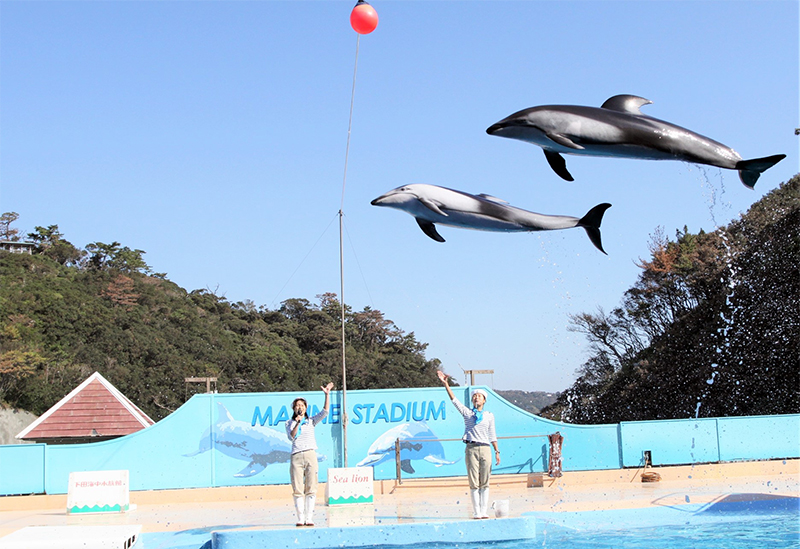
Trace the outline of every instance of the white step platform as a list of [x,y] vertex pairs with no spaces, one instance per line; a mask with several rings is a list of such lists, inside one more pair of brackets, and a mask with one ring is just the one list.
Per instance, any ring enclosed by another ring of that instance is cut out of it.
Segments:
[[16,531],[0,539],[0,549],[127,549],[135,547],[142,525],[122,525],[120,526],[29,526]]

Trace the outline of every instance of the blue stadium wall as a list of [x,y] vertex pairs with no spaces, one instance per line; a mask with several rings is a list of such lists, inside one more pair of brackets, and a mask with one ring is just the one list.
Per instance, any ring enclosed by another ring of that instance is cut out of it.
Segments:
[[[323,406],[323,392],[299,393],[197,394],[170,416],[139,432],[112,441],[75,445],[32,444],[0,446],[0,495],[67,493],[69,472],[128,469],[131,490],[147,490],[278,484],[289,483],[288,465],[290,445],[284,429],[293,397],[305,396],[313,413]],[[653,466],[800,457],[800,415],[791,415],[629,422],[605,425],[574,425],[547,420],[523,411],[484,386],[489,393],[487,408],[495,414],[503,461],[494,474],[511,474],[548,471],[548,435],[559,431],[563,437],[563,471],[603,470],[642,466],[644,450],[651,452]],[[463,476],[463,422],[442,388],[348,391],[347,466],[373,466],[375,479],[390,479],[396,476],[394,439],[405,439],[400,459],[404,478]],[[316,428],[321,482],[326,482],[328,467],[343,467],[341,393],[331,393],[331,414]],[[469,388],[455,387],[456,397],[467,403]]]

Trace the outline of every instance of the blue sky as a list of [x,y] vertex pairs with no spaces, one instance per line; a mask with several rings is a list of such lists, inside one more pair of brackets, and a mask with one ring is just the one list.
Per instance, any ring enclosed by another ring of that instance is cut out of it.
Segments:
[[[734,219],[761,197],[798,172],[798,1],[412,1],[374,0],[381,21],[376,31],[361,38],[344,209],[345,241],[345,301],[356,310],[371,306],[428,345],[427,357],[442,359],[445,370],[463,382],[462,369],[495,369],[495,375],[478,380],[499,389],[560,391],[568,386],[587,355],[584,336],[567,331],[569,314],[614,308],[638,276],[637,259],[648,256],[648,241],[659,226],[671,237],[680,228],[709,231]],[[229,299],[277,308],[282,300],[339,291],[338,223],[357,37],[347,20],[354,1],[205,1],[26,2],[0,1],[0,210],[19,212],[22,231],[55,223],[74,245],[114,241],[145,251],[147,264],[188,290],[206,288]],[[735,172],[680,163],[569,156],[566,163],[577,181],[567,183],[551,172],[539,147],[487,135],[485,128],[517,110],[541,104],[599,105],[620,92],[639,95],[654,101],[642,110],[727,144],[747,159],[783,153],[789,157],[763,175],[753,192],[741,185]],[[502,234],[440,228],[447,243],[432,242],[405,213],[369,206],[372,199],[399,185],[426,183],[495,196],[538,213],[582,216],[596,203],[611,202],[601,228],[608,257],[595,250],[581,229],[527,234]]]

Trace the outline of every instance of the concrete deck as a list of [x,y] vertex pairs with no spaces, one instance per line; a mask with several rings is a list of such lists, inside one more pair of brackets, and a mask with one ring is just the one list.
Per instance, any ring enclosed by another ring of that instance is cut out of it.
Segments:
[[[490,500],[510,500],[509,515],[513,518],[542,514],[709,505],[738,494],[761,495],[756,497],[798,497],[800,493],[800,460],[769,461],[654,468],[661,476],[660,482],[641,483],[641,469],[587,472],[568,472],[556,480],[540,475],[495,475],[492,479]],[[66,496],[13,496],[0,498],[0,547],[4,546],[3,537],[28,526],[75,526],[138,525],[142,527],[140,540],[146,549],[198,548],[211,541],[213,531],[230,532],[243,530],[284,532],[292,536],[302,529],[295,528],[289,485],[276,486],[131,492],[130,497],[134,510],[120,514],[66,515]],[[399,485],[392,481],[375,481],[374,504],[333,507],[324,505],[324,485],[320,485],[315,530],[330,528],[330,535],[343,528],[457,521],[470,521],[471,513],[466,478],[460,477],[446,479],[408,480]]]

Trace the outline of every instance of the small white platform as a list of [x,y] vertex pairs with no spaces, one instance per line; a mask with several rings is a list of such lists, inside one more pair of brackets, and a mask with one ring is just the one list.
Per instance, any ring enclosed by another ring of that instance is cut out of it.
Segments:
[[16,531],[0,539],[0,549],[124,549],[135,547],[142,525],[124,525],[122,526],[29,526]]

